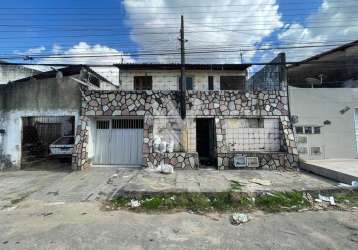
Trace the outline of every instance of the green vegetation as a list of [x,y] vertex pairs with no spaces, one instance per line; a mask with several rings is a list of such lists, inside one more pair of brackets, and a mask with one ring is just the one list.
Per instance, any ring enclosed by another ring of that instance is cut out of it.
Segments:
[[263,194],[255,198],[248,197],[232,192],[227,192],[208,195],[199,193],[188,193],[168,195],[158,195],[148,196],[138,200],[140,203],[140,207],[130,207],[131,199],[126,197],[116,197],[111,203],[113,209],[120,208],[127,208],[134,211],[141,212],[170,211],[180,211],[189,210],[195,212],[220,212],[247,211],[258,209],[268,212],[293,211],[297,211],[310,206],[309,202],[304,198],[303,194],[299,192],[281,193],[277,193],[273,194],[269,193]]
[[358,207],[358,192],[356,191],[351,191],[353,192],[343,193],[339,193],[335,195],[336,202],[352,206],[353,207]]
[[233,180],[230,180],[231,184],[231,191],[234,192],[240,192],[241,190],[242,185],[237,181]]
[[[287,192],[263,193],[254,197],[250,197],[246,194],[241,192],[242,185],[237,181],[231,181],[230,190],[231,191],[211,194],[197,193],[164,194],[162,195],[147,195],[138,200],[134,199],[138,206],[131,206],[131,197],[119,196],[106,205],[106,209],[112,209],[123,208],[139,212],[185,211],[191,211],[199,213],[212,212],[228,212],[260,210],[271,213],[297,211],[311,208],[316,210],[318,204],[314,204],[313,197],[309,198],[302,192]],[[341,208],[358,207],[358,192],[346,192],[336,193],[333,195],[338,205],[336,208]]]
[[291,211],[297,211],[301,209],[309,207],[309,203],[300,192],[291,192],[289,193],[280,193],[270,194],[270,193],[257,197],[255,203],[256,207],[262,210],[269,212]]

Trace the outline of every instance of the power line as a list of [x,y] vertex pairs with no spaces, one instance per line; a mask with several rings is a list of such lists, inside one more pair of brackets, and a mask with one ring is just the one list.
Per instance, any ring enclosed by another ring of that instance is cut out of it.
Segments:
[[[157,53],[137,53],[129,54],[131,53],[125,54],[112,54],[90,55],[82,55],[68,54],[58,55],[54,54],[44,55],[36,55],[38,56],[28,55],[36,59],[44,59],[42,58],[54,59],[63,58],[61,59],[70,58],[87,58],[116,57],[131,56],[152,55],[177,55],[181,52],[159,52]],[[281,47],[264,48],[252,49],[244,49],[222,50],[218,50],[196,51],[190,51],[186,52],[187,55],[194,54],[220,53],[226,53],[252,51],[257,51],[278,50],[299,49],[312,48],[331,47],[335,47],[338,45],[334,44],[328,45],[311,45],[303,46]],[[4,58],[0,58],[1,59],[20,59],[24,56],[14,56],[12,57]]]

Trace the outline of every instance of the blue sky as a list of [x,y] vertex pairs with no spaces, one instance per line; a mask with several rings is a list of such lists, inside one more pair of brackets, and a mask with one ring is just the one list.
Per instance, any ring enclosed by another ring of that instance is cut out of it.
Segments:
[[[314,42],[318,44],[332,43],[338,37],[344,42],[357,39],[358,31],[354,24],[357,20],[352,19],[358,9],[358,4],[353,0],[285,0],[228,0],[218,1],[210,0],[184,1],[164,0],[105,0],[101,1],[73,0],[52,1],[46,0],[2,0],[0,10],[0,29],[3,35],[0,39],[0,57],[4,58],[26,54],[73,54],[82,52],[115,54],[130,53],[147,53],[151,51],[178,51],[177,35],[180,14],[184,12],[188,33],[188,42],[187,46],[189,50],[231,48],[243,49],[244,62],[268,60],[281,51],[253,51],[261,44],[287,44],[291,45]],[[239,52],[229,54],[217,52],[209,55],[188,57],[193,62],[240,62]],[[171,55],[146,56],[140,57],[133,55],[130,59],[126,57],[125,61],[137,60],[167,62],[176,61],[179,57]],[[322,47],[303,50],[294,50],[286,51],[292,59],[303,59],[308,56],[326,49]],[[36,62],[72,62],[70,58],[61,59],[41,59]],[[98,58],[86,59],[84,63],[103,62]],[[349,28],[342,29],[337,24],[342,23]],[[119,56],[106,62],[118,62]],[[326,7],[322,10],[322,2],[325,1]],[[338,27],[329,27],[330,24]],[[273,6],[278,5],[278,10]]]

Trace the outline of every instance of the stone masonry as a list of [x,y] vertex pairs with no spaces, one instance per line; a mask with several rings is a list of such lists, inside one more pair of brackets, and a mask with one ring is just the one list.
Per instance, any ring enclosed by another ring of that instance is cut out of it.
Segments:
[[[288,114],[287,88],[283,86],[282,90],[268,91],[252,91],[248,92],[232,91],[186,91],[187,119],[195,123],[195,118],[202,117],[208,117],[215,118],[216,130],[217,160],[219,169],[231,168],[233,156],[237,154],[253,155],[258,156],[260,164],[259,168],[270,169],[288,169],[297,166],[298,157],[293,133]],[[157,153],[153,151],[153,123],[157,117],[179,117],[178,91],[103,91],[83,89],[83,98],[81,110],[81,121],[77,130],[75,150],[73,160],[74,169],[84,169],[90,166],[87,154],[89,127],[89,120],[98,117],[106,117],[135,116],[143,117],[144,121],[143,155],[145,167],[155,167],[159,162],[169,163],[180,169],[198,167],[198,156],[194,149],[181,152],[167,153]],[[228,150],[226,139],[227,118],[279,118],[282,135],[282,147],[281,152],[232,152]],[[194,126],[186,130],[196,130]],[[191,143],[195,145],[195,139]]]

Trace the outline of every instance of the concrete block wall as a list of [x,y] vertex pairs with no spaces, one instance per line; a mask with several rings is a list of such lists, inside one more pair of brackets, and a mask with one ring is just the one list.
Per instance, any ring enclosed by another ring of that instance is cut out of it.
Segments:
[[[153,90],[179,90],[179,81],[180,71],[174,70],[161,70],[163,71],[156,70],[141,71],[135,70],[137,71],[120,71],[120,80],[121,84],[119,88],[122,90],[134,90],[134,76],[152,76]],[[194,90],[208,90],[208,76],[213,76],[214,82],[214,90],[220,90],[220,76],[230,75],[231,76],[245,76],[245,71],[218,71],[204,72],[200,71],[188,70],[186,75],[189,77],[193,77],[193,86]]]

